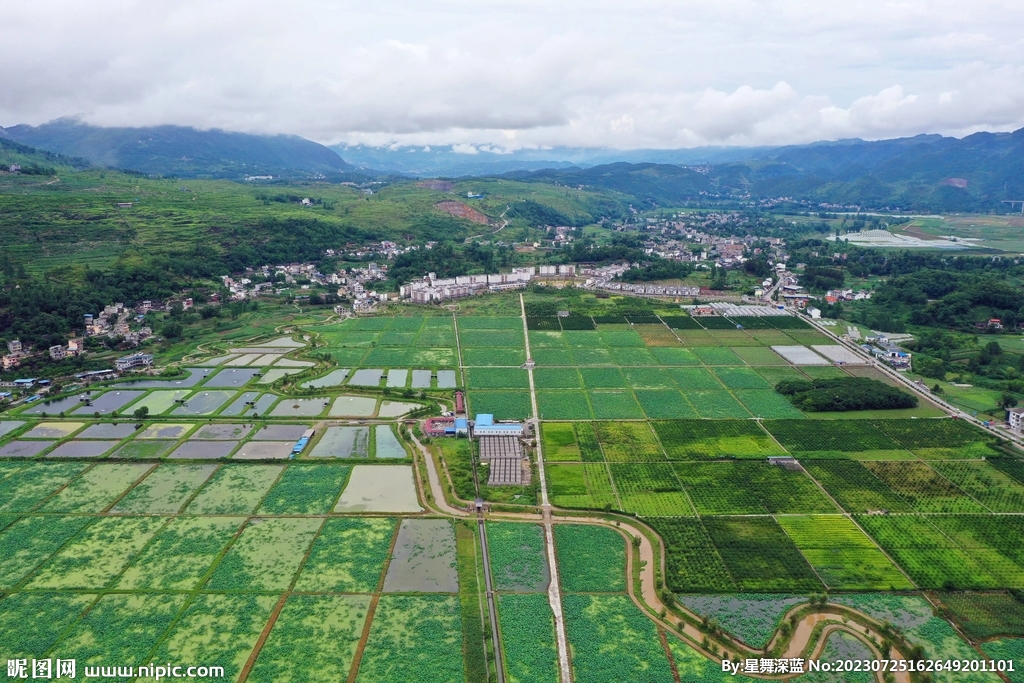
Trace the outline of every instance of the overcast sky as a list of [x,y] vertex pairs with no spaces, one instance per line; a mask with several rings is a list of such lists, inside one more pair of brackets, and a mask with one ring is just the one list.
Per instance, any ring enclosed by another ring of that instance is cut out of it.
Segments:
[[466,152],[489,144],[503,149],[558,145],[625,148],[674,148],[707,145],[770,145],[852,137],[874,139],[934,132],[959,136],[980,130],[1013,130],[1024,125],[1024,3],[977,0],[794,0],[787,2],[743,0],[445,0],[322,0],[4,0],[0,6],[0,126],[40,123],[71,114],[97,125],[137,126],[174,124],[262,133],[295,133],[323,143],[460,144]]

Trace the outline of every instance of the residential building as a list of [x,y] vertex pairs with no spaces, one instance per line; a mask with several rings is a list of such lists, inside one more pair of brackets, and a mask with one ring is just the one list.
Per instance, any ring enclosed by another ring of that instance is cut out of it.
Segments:
[[1024,425],[1024,407],[1013,407],[1008,409],[1007,410],[1007,422],[1010,428],[1019,431]]
[[67,356],[66,348],[62,345],[55,345],[48,348],[51,359],[58,361],[62,360]]
[[22,343],[17,339],[6,342],[9,354],[21,354],[23,351]]
[[16,368],[20,366],[20,358],[18,355],[10,354],[2,357],[2,367],[4,371],[8,371],[12,369]]
[[117,371],[126,371],[151,366],[153,363],[153,354],[135,353],[116,360],[115,364]]

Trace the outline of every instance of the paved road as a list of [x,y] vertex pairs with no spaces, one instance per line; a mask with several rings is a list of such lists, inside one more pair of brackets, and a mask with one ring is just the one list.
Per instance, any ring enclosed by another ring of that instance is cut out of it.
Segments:
[[[541,505],[550,578],[548,594],[550,606],[554,615],[561,677],[561,683],[572,683],[572,673],[569,660],[568,647],[560,591],[560,585],[555,552],[551,511],[547,488],[538,408],[532,364],[527,366],[532,408],[532,421],[536,443],[538,470],[541,492]],[[526,351],[528,363],[532,358],[529,340],[525,306],[522,294],[519,295]]]

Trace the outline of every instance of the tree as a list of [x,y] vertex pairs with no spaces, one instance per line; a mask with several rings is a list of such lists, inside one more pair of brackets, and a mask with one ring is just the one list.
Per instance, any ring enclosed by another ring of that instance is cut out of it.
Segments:
[[165,337],[169,339],[176,339],[181,337],[183,332],[183,327],[181,323],[175,322],[170,322],[163,326],[162,332]]
[[1014,407],[1018,405],[1018,399],[1010,393],[1003,393],[1000,397],[998,403],[999,406],[1004,409],[1008,409]]
[[149,411],[148,406],[142,406],[133,411],[133,418],[137,420],[144,420],[148,417]]

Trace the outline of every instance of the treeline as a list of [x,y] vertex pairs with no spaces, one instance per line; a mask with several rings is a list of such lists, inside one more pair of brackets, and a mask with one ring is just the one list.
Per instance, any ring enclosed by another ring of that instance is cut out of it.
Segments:
[[915,408],[918,404],[918,398],[880,381],[868,378],[843,378],[839,379],[794,380],[781,382],[776,385],[776,390],[787,397],[799,410],[810,412],[839,412],[861,410],[878,410]]
[[389,278],[397,285],[403,285],[412,280],[420,278],[430,272],[436,273],[439,278],[447,278],[476,273],[495,273],[502,267],[507,267],[516,261],[516,255],[514,251],[504,246],[494,248],[471,243],[457,250],[451,242],[444,242],[427,249],[422,246],[418,249],[397,256],[393,263],[389,265]]
[[693,268],[691,264],[677,261],[660,259],[637,268],[631,268],[620,275],[618,279],[625,282],[642,282],[672,279],[682,279],[692,274]]

